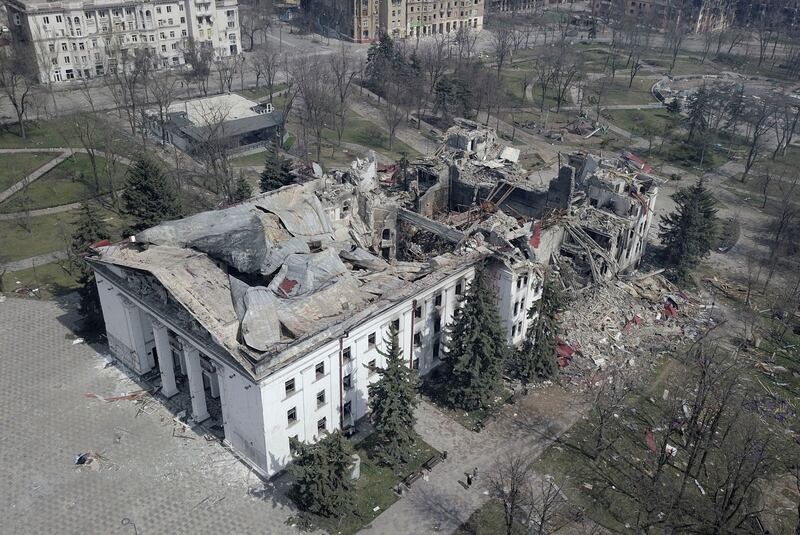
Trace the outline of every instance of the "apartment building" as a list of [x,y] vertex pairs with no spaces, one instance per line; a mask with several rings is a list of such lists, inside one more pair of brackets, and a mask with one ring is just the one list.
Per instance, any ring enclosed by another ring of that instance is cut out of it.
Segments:
[[102,0],[93,2],[29,0],[5,0],[11,30],[16,40],[31,44],[38,64],[40,80],[57,82],[102,76],[124,65],[141,50],[147,50],[153,59],[153,68],[158,69],[183,65],[185,61],[183,52],[190,38],[213,49],[218,57],[239,54],[241,41],[237,0],[176,0]]
[[685,26],[695,33],[719,30],[728,27],[733,21],[735,14],[735,3],[731,0],[698,0],[679,2],[671,2],[667,0],[626,0],[619,2],[612,0],[592,0],[592,12],[594,16],[605,18],[631,18],[641,20],[648,19],[654,23],[665,25],[669,22],[674,22],[678,16],[682,18]]
[[395,38],[418,37],[429,35],[453,33],[463,26],[478,30],[483,28],[484,0],[326,0],[320,10],[320,18],[327,27],[337,32],[344,38],[359,42],[370,42],[376,39],[382,34],[387,34]]

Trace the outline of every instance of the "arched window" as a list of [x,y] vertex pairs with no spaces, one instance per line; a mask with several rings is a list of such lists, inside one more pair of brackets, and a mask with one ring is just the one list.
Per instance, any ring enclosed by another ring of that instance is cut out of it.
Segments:
[[386,240],[391,238],[391,233],[390,229],[386,228],[382,230],[382,239]]
[[80,24],[80,20],[79,17],[74,17],[74,23],[76,24]]

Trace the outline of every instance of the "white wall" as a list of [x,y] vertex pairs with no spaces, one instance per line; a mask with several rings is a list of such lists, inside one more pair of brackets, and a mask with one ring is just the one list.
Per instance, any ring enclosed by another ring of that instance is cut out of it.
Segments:
[[220,389],[220,396],[222,407],[225,438],[232,448],[255,463],[265,474],[269,474],[269,465],[265,440],[262,392],[261,388],[232,367],[218,362],[214,359],[214,364],[217,369],[217,377]]

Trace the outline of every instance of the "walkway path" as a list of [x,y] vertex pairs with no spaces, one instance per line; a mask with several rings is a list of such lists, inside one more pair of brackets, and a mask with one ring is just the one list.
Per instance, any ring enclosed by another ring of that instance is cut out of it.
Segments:
[[0,192],[0,204],[17,192],[21,190],[35,181],[61,163],[72,155],[72,151],[68,152],[63,152],[11,186],[4,191]]
[[[513,452],[526,454],[532,460],[539,456],[552,442],[578,420],[584,405],[573,396],[556,385],[536,390],[516,405],[503,407],[498,417],[480,433],[470,432],[428,403],[421,403],[418,411],[416,428],[425,441],[440,451],[447,450],[448,458],[433,469],[427,482],[423,478],[413,484],[407,494],[384,512],[369,526],[360,532],[365,535],[391,533],[395,535],[414,535],[422,533],[451,533],[490,498],[482,481],[504,454]],[[465,474],[477,467],[480,475],[471,489],[464,489]]]
[[47,208],[34,210],[26,212],[0,213],[0,221],[7,221],[39,216],[55,214],[69,211],[81,208],[83,206],[83,202],[77,202],[73,203]]
[[66,259],[68,256],[66,251],[53,251],[55,252],[48,253],[16,261],[3,264],[3,269],[8,272],[14,272],[29,269],[35,266],[40,266],[48,263]]

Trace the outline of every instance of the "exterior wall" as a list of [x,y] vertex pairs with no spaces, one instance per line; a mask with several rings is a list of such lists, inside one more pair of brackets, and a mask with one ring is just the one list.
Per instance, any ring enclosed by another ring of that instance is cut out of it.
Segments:
[[458,0],[454,1],[434,0],[406,0],[407,4],[406,22],[406,30],[403,36],[416,37],[438,34],[455,33],[460,27],[465,26],[477,31],[483,28],[484,0]]
[[[474,275],[474,267],[468,267],[431,288],[358,326],[341,339],[330,342],[264,380],[261,386],[266,435],[268,475],[273,475],[290,463],[289,438],[296,437],[301,441],[315,441],[322,433],[317,427],[323,417],[326,431],[332,431],[341,427],[340,418],[347,427],[368,413],[368,385],[379,378],[378,374],[371,370],[371,366],[384,367],[385,360],[380,351],[385,350],[390,324],[399,320],[398,336],[404,359],[424,375],[440,363],[434,356],[434,348],[439,341],[444,324],[450,320],[458,302],[456,287],[464,291],[467,283]],[[285,382],[294,379],[295,391],[287,395]],[[294,408],[297,420],[290,423],[286,414]],[[342,418],[343,407],[349,403],[350,416]],[[317,403],[317,394],[324,391],[325,403]],[[318,376],[316,367],[321,363],[325,372]],[[344,388],[342,381],[346,382],[349,375],[350,389]],[[421,307],[421,317],[415,317],[416,307]],[[416,333],[420,333],[418,346],[414,342]],[[349,348],[350,360],[343,358]],[[441,328],[434,327],[438,317]],[[441,293],[441,302],[436,298]]]
[[511,345],[518,345],[524,341],[530,321],[528,317],[528,312],[535,301],[541,298],[542,286],[541,278],[530,263],[524,263],[513,268],[499,262],[490,262],[488,271],[489,281],[496,291],[498,308],[502,324],[507,332],[507,342]]
[[269,459],[267,455],[264,410],[263,392],[261,388],[239,372],[231,367],[214,360],[220,389],[220,396],[223,414],[223,423],[226,442],[236,451],[242,454],[261,469],[265,474],[269,474]]
[[205,1],[182,0],[166,0],[126,2],[121,0],[94,3],[75,1],[27,4],[21,0],[6,0],[15,39],[32,44],[39,67],[40,80],[56,82],[102,76],[126,64],[137,50],[147,50],[154,55],[154,69],[166,68],[185,64],[183,53],[188,38],[192,37],[213,47],[219,57],[239,53],[241,41],[236,0],[223,0],[216,4]]

